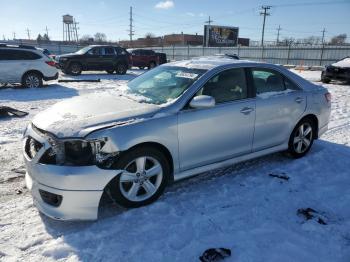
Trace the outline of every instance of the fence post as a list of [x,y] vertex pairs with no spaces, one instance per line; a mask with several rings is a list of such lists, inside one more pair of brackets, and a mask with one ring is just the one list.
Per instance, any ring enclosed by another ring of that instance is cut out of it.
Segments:
[[204,48],[205,48],[203,44],[202,52],[202,56],[204,56],[204,52],[205,52]]
[[239,58],[240,56],[240,45],[238,45],[237,54]]
[[61,43],[58,43],[59,54],[62,54],[61,45]]
[[175,46],[173,44],[173,60],[175,60]]
[[288,47],[287,62],[287,65],[289,65],[290,56],[291,44],[289,44]]
[[191,58],[190,57],[189,55],[190,51],[190,48],[188,44],[187,49],[187,59]]
[[264,45],[262,45],[262,51],[261,56],[261,60],[264,61]]
[[321,67],[323,59],[324,47],[325,46],[323,42],[320,56],[320,60],[319,64]]

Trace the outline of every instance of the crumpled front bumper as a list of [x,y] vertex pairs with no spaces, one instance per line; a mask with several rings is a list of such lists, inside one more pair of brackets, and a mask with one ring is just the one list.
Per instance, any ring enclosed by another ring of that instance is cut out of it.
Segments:
[[[37,133],[29,125],[24,136],[24,141],[29,136],[40,142],[43,146],[36,154],[34,158],[29,157],[23,146],[24,158],[27,171],[25,178],[27,187],[31,192],[35,206],[44,214],[52,218],[62,220],[94,220],[98,218],[98,209],[100,200],[105,187],[114,177],[122,172],[122,170],[107,170],[101,169],[96,166],[65,166],[41,164],[39,161],[41,156],[50,146],[44,137]],[[58,207],[45,202],[39,191],[40,190],[63,197]]]

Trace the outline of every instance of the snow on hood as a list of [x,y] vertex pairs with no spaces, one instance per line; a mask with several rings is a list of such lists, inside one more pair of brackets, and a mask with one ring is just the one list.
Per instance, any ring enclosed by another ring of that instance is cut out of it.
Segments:
[[346,58],[344,59],[332,64],[332,66],[344,68],[346,67],[350,68],[350,58]]
[[83,137],[92,131],[102,125],[107,126],[110,124],[125,122],[129,123],[154,114],[161,108],[151,104],[141,103],[119,96],[114,96],[110,94],[92,94],[94,95],[89,95],[72,98],[58,103],[35,116],[32,123],[37,127],[53,134],[60,138],[67,137]]

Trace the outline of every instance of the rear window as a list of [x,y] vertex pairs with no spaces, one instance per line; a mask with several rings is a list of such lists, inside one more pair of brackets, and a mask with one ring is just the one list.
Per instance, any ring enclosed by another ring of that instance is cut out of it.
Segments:
[[41,57],[41,56],[33,52],[25,50],[4,49],[3,49],[0,49],[0,60],[33,60],[40,59]]

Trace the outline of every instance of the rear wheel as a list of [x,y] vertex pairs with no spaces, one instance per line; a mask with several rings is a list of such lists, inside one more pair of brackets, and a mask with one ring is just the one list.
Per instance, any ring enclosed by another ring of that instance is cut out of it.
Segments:
[[159,151],[151,147],[139,147],[124,153],[118,160],[114,167],[117,169],[122,169],[125,171],[115,179],[112,182],[109,186],[112,196],[117,203],[125,207],[138,207],[149,204],[157,200],[164,190],[169,180],[170,174],[170,167],[168,162],[164,155]]
[[117,65],[117,69],[116,70],[117,74],[122,75],[126,74],[127,70],[127,65],[123,63],[121,63]]
[[307,154],[311,147],[313,143],[315,136],[315,129],[314,124],[312,120],[308,118],[301,120],[298,124],[294,129],[290,137],[289,142],[289,147],[288,151],[294,158],[298,158],[302,157],[306,154]]
[[113,74],[114,72],[114,70],[107,70],[105,71],[109,74]]
[[73,63],[69,66],[68,71],[69,73],[73,75],[80,75],[82,71],[82,67],[81,64],[77,63]]
[[39,73],[33,72],[29,72],[24,75],[22,79],[22,86],[28,88],[37,88],[42,86],[43,85],[43,81],[42,77]]
[[151,69],[155,67],[156,67],[156,63],[152,61],[151,63],[150,61],[148,68]]

